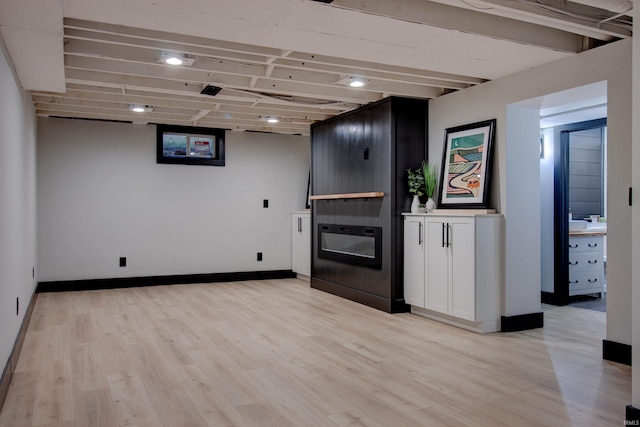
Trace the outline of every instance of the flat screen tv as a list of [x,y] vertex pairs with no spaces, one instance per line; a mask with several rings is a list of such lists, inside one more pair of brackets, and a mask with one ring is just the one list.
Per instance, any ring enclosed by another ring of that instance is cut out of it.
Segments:
[[225,133],[224,129],[168,125],[157,125],[157,163],[170,164],[202,165],[215,166],[225,166],[225,140],[224,142]]

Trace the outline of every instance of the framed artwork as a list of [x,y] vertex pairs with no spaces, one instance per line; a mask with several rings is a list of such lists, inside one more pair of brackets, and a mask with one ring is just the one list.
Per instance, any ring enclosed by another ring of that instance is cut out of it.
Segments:
[[491,172],[492,148],[494,143],[496,119],[449,128],[445,132],[445,137],[439,189],[438,208],[488,208]]
[[220,129],[197,127],[191,127],[157,124],[156,151],[156,157],[157,163],[218,166],[225,166],[225,151],[224,147],[225,135],[225,131]]

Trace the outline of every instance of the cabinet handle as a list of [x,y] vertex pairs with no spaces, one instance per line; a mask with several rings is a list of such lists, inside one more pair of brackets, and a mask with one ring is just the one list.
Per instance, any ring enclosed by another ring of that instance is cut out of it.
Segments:
[[593,260],[588,260],[588,263],[591,264],[595,264],[599,261],[597,260],[595,260],[591,261]]
[[576,265],[580,262],[578,261],[577,261],[574,263],[573,264],[570,260],[569,263],[569,265]]
[[423,227],[422,222],[419,222],[419,227],[418,240],[418,244],[421,245],[422,245],[423,240],[422,239],[422,229]]
[[450,235],[450,230],[451,226],[447,223],[446,228],[446,246],[449,247],[451,246]]
[[588,282],[593,283],[597,282],[598,281],[597,277],[596,279],[588,279]]
[[580,282],[577,280],[573,281],[569,280],[569,284],[576,284]]
[[441,243],[442,241],[442,246],[444,249],[445,245],[445,223],[442,223],[442,238]]
[[589,242],[588,247],[597,247],[598,245],[597,243],[593,244],[590,244]]
[[298,217],[298,232],[301,233],[302,231],[302,218],[300,217]]
[[579,245],[578,244],[574,245],[569,244],[569,248],[577,248]]

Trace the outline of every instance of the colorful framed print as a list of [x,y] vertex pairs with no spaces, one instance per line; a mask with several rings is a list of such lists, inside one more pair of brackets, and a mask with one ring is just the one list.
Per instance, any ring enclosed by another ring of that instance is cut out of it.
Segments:
[[492,148],[494,143],[496,119],[449,128],[445,132],[445,137],[439,189],[438,208],[488,208],[491,173]]

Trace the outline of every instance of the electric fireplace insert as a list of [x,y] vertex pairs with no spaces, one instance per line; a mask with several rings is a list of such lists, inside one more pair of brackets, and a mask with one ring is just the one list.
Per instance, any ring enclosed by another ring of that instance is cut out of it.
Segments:
[[381,251],[382,245],[382,228],[378,227],[343,225],[332,224],[318,224],[318,242],[317,246],[318,254],[318,258],[326,259],[353,265],[361,266],[376,269],[382,269],[382,263]]

